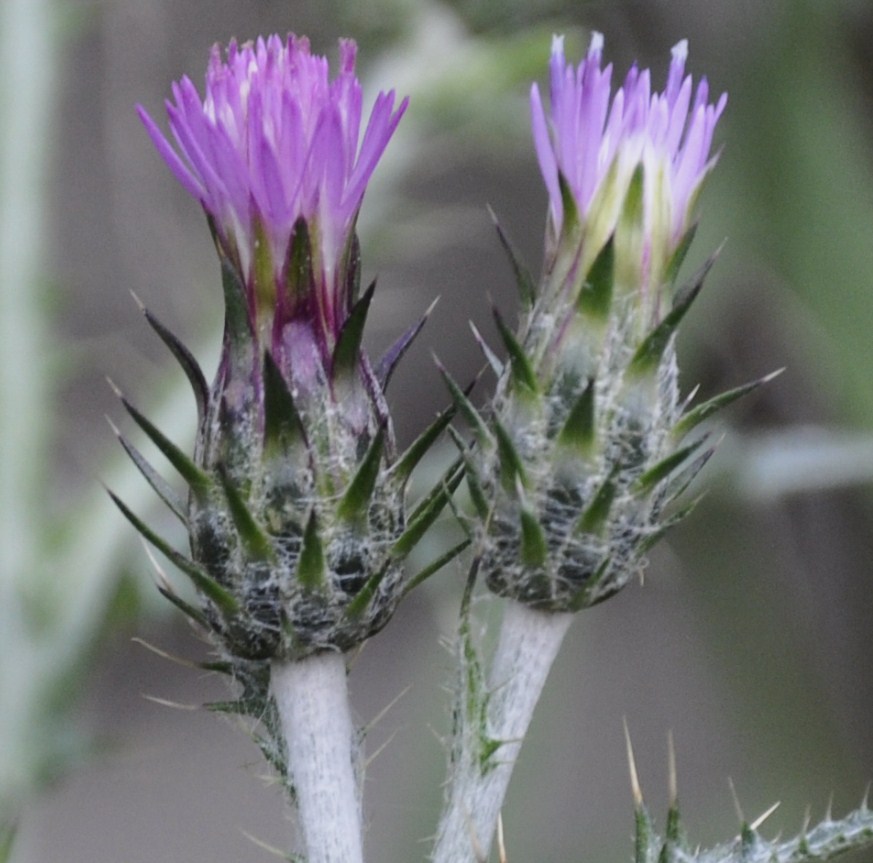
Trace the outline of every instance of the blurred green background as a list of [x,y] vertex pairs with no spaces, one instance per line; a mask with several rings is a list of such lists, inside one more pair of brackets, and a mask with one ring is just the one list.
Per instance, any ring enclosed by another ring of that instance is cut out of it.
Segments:
[[[796,832],[808,806],[820,817],[832,796],[836,814],[858,803],[873,772],[873,498],[873,5],[867,0],[591,0],[356,0],[0,0],[0,411],[0,806],[21,812],[15,861],[38,863],[273,860],[245,835],[285,848],[288,834],[279,790],[265,782],[258,752],[237,729],[202,710],[175,710],[143,696],[192,705],[223,696],[222,683],[158,657],[131,640],[134,635],[187,658],[206,652],[178,617],[156,601],[147,556],[98,486],[104,480],[159,525],[164,519],[132,465],[125,464],[103,417],[121,415],[103,378],[107,373],[183,443],[192,437],[194,414],[181,378],[129,299],[131,289],[207,361],[216,353],[220,310],[217,266],[203,219],[154,152],[133,111],[137,101],[158,117],[172,81],[187,73],[199,84],[212,42],[294,30],[332,57],[340,34],[358,39],[366,93],[393,86],[413,101],[365,202],[362,230],[366,271],[379,279],[369,340],[377,353],[439,294],[442,298],[420,342],[394,379],[391,395],[400,436],[408,440],[447,399],[430,358],[434,350],[461,381],[482,363],[466,321],[489,331],[489,296],[511,314],[515,293],[484,204],[492,205],[534,269],[538,268],[546,204],[528,131],[527,94],[531,79],[544,80],[552,32],[568,33],[568,55],[581,56],[591,27],[602,31],[619,77],[635,58],[662,83],[672,44],[690,38],[689,69],[731,97],[716,137],[725,151],[701,201],[703,218],[691,267],[727,237],[725,249],[681,336],[682,382],[707,396],[785,365],[785,374],[724,417],[725,441],[698,484],[710,491],[692,517],[655,551],[644,583],[579,616],[560,656],[517,769],[504,816],[510,861],[629,860],[632,809],[621,728],[628,719],[644,789],[655,814],[665,810],[667,733],[674,733],[686,827],[705,845],[732,836],[738,826],[729,778],[749,819],[781,800],[768,829]],[[464,573],[450,569],[413,595],[357,660],[351,678],[355,712],[364,724],[406,692],[370,734],[369,751],[391,740],[368,767],[365,799],[370,860],[424,860],[441,799],[451,657],[442,643],[453,631]]]

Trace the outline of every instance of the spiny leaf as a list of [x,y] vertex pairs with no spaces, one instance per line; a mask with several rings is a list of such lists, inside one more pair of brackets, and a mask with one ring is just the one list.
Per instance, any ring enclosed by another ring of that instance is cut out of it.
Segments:
[[111,420],[107,418],[114,433],[127,454],[155,492],[174,514],[187,526],[187,520],[184,503],[179,496],[157,471],[153,468],[136,447],[125,438]]
[[159,593],[178,609],[204,629],[208,630],[212,628],[204,615],[197,609],[192,606],[172,591],[162,586],[158,586]]
[[376,284],[374,280],[351,310],[348,317],[342,327],[335,346],[332,359],[332,374],[335,379],[340,379],[352,375],[357,367],[368,311],[374,294]]
[[430,563],[409,579],[403,590],[404,596],[431,576],[440,570],[454,559],[470,545],[472,541],[470,538],[466,538]]
[[508,432],[501,422],[495,418],[493,425],[497,444],[501,481],[505,489],[509,492],[516,490],[516,480],[520,481],[523,487],[527,485],[526,475],[522,461]]
[[640,376],[651,372],[656,369],[671,338],[702,287],[706,276],[714,264],[719,251],[712,255],[691,280],[677,295],[670,311],[656,327],[646,337],[637,350],[629,365],[629,373]]
[[225,351],[229,356],[234,367],[240,362],[239,355],[248,356],[249,350],[253,343],[253,335],[249,316],[247,295],[242,278],[220,243],[218,243],[225,308],[225,322],[224,343]]
[[676,280],[692,243],[697,230],[697,225],[695,222],[686,232],[681,239],[676,249],[667,264],[665,270],[665,280],[667,284],[673,284]]
[[265,350],[263,360],[264,416],[264,438],[266,448],[270,449],[276,447],[282,449],[300,442],[305,443],[305,433],[291,392],[282,374],[270,352]]
[[491,508],[485,496],[476,467],[472,460],[470,451],[458,433],[450,426],[448,431],[461,455],[465,466],[465,475],[471,500],[480,520],[485,521],[488,517]]
[[548,548],[545,534],[542,526],[534,514],[524,504],[520,510],[521,539],[520,548],[520,559],[522,564],[528,567],[535,568],[541,567],[545,564],[548,553]]
[[241,493],[224,470],[220,469],[218,473],[230,514],[245,551],[247,558],[252,561],[275,561],[275,552],[269,536],[257,522]]
[[186,482],[197,500],[203,501],[212,485],[212,481],[207,474],[203,471],[180,449],[174,444],[126,399],[118,388],[110,381],[111,385],[127,411],[131,417],[163,454]]
[[480,445],[486,445],[491,441],[491,436],[480,414],[472,404],[467,395],[452,378],[439,360],[435,358],[436,365],[453,399],[454,403],[474,432]]
[[345,609],[344,615],[346,619],[352,620],[361,616],[366,609],[388,572],[390,568],[390,562],[386,562],[381,569],[372,574]]
[[679,467],[706,441],[707,435],[692,443],[675,451],[658,462],[642,474],[636,482],[637,490],[644,493],[650,491],[662,480]]
[[436,418],[410,445],[391,468],[391,473],[399,478],[402,484],[405,484],[423,456],[428,452],[439,437],[449,424],[456,412],[456,408],[454,404],[440,413]]
[[493,373],[499,379],[503,373],[504,365],[487,343],[475,324],[471,321],[469,324],[475,340]]
[[572,407],[557,437],[558,444],[583,457],[590,457],[596,438],[595,409],[595,378],[589,378],[587,385]]
[[379,473],[379,468],[383,453],[385,437],[385,426],[383,422],[379,428],[356,472],[337,507],[337,517],[341,520],[347,522],[356,522],[365,519]]
[[309,296],[314,286],[311,243],[307,221],[301,216],[294,224],[286,262],[287,282],[292,301],[299,301]]
[[382,356],[376,366],[375,373],[377,379],[383,392],[386,390],[395,369],[404,355],[423,328],[440,298],[436,298],[427,309],[421,319],[404,333]]
[[611,559],[607,556],[599,565],[597,569],[585,582],[573,597],[569,604],[569,610],[573,612],[598,604],[616,593],[619,588],[602,595],[592,598],[595,590],[601,583],[609,572]]
[[720,394],[688,411],[682,416],[673,428],[673,436],[678,441],[696,426],[717,412],[777,377],[785,369],[779,369],[761,378]]
[[536,375],[528,357],[512,332],[505,323],[498,309],[494,307],[492,311],[496,325],[510,360],[512,383],[517,392],[522,395],[536,395],[539,389]]
[[239,607],[236,598],[195,563],[180,553],[150,528],[137,516],[112,492],[107,491],[114,503],[142,536],[166,557],[181,571],[187,575],[198,590],[215,603],[221,612],[226,615],[236,614]]
[[563,225],[566,230],[573,230],[578,229],[580,222],[579,213],[574,194],[563,172],[559,170],[558,175],[558,180],[563,210]]
[[462,462],[458,459],[446,474],[445,480],[436,486],[422,502],[417,506],[405,530],[392,546],[391,553],[395,559],[404,559],[411,551],[440,514],[459,484],[464,475],[464,468]]
[[615,478],[617,471],[614,472],[603,482],[594,495],[591,501],[578,520],[575,528],[577,533],[586,533],[597,536],[601,534],[610,512],[615,496],[616,489]]
[[500,224],[492,208],[488,205],[488,210],[496,229],[501,244],[509,258],[518,290],[520,299],[524,307],[529,309],[533,306],[535,299],[535,283],[528,268],[522,263],[514,245]]
[[193,390],[197,408],[198,421],[202,422],[205,415],[209,394],[208,386],[204,375],[198,363],[186,346],[149,311],[135,293],[131,292],[134,299],[149,324],[169,349],[182,368]]
[[327,585],[327,575],[325,559],[316,512],[314,507],[310,513],[305,529],[297,567],[297,580],[305,590],[312,592],[322,590]]
[[577,298],[577,311],[589,317],[598,320],[607,320],[611,308],[614,282],[615,261],[614,236],[611,236],[597,256],[591,267]]

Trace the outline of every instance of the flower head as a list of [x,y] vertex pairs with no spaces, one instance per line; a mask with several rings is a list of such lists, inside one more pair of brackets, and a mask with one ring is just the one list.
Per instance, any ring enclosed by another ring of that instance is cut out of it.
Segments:
[[693,234],[693,206],[704,178],[716,159],[710,155],[713,131],[727,98],[710,103],[705,78],[695,87],[684,71],[687,44],[675,46],[664,92],[652,93],[649,71],[633,67],[613,95],[611,66],[602,67],[603,37],[594,33],[586,58],[576,68],[566,63],[560,36],[553,40],[550,68],[551,112],[546,114],[536,83],[531,90],[533,138],[550,201],[543,276],[536,287],[509,248],[524,307],[516,333],[497,314],[496,324],[508,361],[500,364],[495,351],[485,351],[499,378],[490,417],[481,417],[455,384],[452,394],[475,429],[476,445],[464,449],[468,484],[480,517],[482,536],[481,570],[491,590],[540,610],[572,611],[601,601],[619,590],[644,563],[644,553],[675,519],[668,508],[707,459],[702,438],[687,444],[684,438],[700,419],[746,390],[739,390],[687,412],[679,394],[674,334],[702,285],[703,274],[677,290],[675,280]]
[[[664,92],[652,92],[650,72],[632,65],[621,87],[612,95],[612,64],[602,67],[603,36],[594,32],[587,55],[576,68],[564,60],[563,37],[554,37],[550,65],[550,89],[551,117],[547,117],[536,82],[531,89],[532,128],[537,155],[550,200],[550,222],[554,243],[578,221],[585,236],[583,258],[589,264],[616,230],[633,178],[639,171],[642,181],[641,243],[639,264],[645,280],[656,281],[662,274],[662,268],[690,226],[698,190],[717,157],[710,155],[713,133],[728,98],[723,93],[715,104],[709,102],[708,80],[702,77],[695,89],[690,75],[686,76],[687,41],[681,41],[674,47]],[[575,213],[569,215],[564,209],[571,200]]]
[[[224,58],[218,45],[213,48],[202,99],[188,76],[173,85],[166,109],[177,152],[143,108],[137,109],[156,147],[182,186],[200,202],[213,222],[219,243],[242,277],[252,317],[261,327],[268,322],[277,337],[287,324],[302,318],[313,326],[313,336],[326,356],[355,299],[349,277],[349,248],[366,186],[407,105],[405,100],[395,109],[395,92],[379,93],[362,136],[362,91],[355,74],[356,46],[352,40],[340,40],[340,71],[331,82],[327,58],[311,54],[308,40],[290,34],[285,42],[275,35],[240,46],[231,41]],[[295,285],[290,258],[294,238],[305,225],[313,273],[313,285]]]
[[[200,419],[193,460],[178,450],[134,409],[132,415],[190,485],[187,504],[164,495],[189,530],[191,559],[174,552],[125,509],[136,526],[189,573],[200,593],[201,609],[192,615],[215,636],[240,679],[264,680],[259,663],[354,647],[385,625],[409,583],[402,562],[445,505],[450,492],[438,487],[407,526],[405,495],[409,475],[450,417],[446,413],[403,454],[397,455],[385,390],[392,371],[421,326],[412,327],[374,369],[361,346],[374,286],[360,292],[360,255],[354,227],[368,182],[406,107],[391,92],[379,94],[363,131],[361,87],[354,74],[356,47],[351,40],[340,41],[340,72],[330,81],[327,59],[311,55],[308,40],[291,35],[284,42],[276,36],[212,51],[203,100],[188,77],[175,84],[167,109],[174,148],[142,108],[138,110],[155,146],[180,183],[206,210],[221,262],[225,307],[224,342],[217,373],[210,388],[192,354],[148,312],[147,319],[179,359],[194,388]],[[166,490],[138,455],[133,459],[164,494]]]

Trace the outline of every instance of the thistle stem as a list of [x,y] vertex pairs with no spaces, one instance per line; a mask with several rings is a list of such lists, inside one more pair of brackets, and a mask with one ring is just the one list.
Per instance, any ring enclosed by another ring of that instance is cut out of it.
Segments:
[[360,803],[354,765],[354,732],[348,702],[345,659],[341,653],[322,653],[294,662],[273,664],[270,685],[276,702],[287,747],[289,779],[295,792],[307,863],[363,863]]
[[[509,601],[506,606],[489,679],[485,729],[465,726],[458,731],[460,748],[450,785],[447,802],[438,830],[433,859],[435,863],[479,863],[488,859],[499,813],[503,803],[514,765],[550,669],[573,617],[572,613],[550,613],[533,610],[516,601]],[[481,758],[483,733],[488,740],[501,742],[499,748],[486,759]]]

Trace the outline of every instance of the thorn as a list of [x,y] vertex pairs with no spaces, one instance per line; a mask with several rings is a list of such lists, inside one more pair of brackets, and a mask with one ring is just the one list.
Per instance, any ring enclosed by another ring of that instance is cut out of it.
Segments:
[[156,578],[160,587],[174,594],[175,596],[176,592],[167,576],[165,571],[161,566],[148,543],[140,535],[139,539],[151,564],[155,571]]
[[732,778],[728,777],[728,782],[736,813],[740,824],[745,824],[746,822]]
[[121,431],[108,414],[104,414],[104,417],[107,422],[115,436],[119,438],[121,437]]
[[242,834],[251,842],[263,850],[283,860],[288,860],[287,853],[261,840],[244,830],[241,830]]
[[807,805],[804,816],[804,821],[800,833],[801,836],[805,837],[811,820],[811,810],[809,805]]
[[165,651],[139,637],[133,637],[131,641],[141,646],[160,657],[174,663],[184,667],[199,670],[200,666],[196,663]]
[[156,704],[163,706],[186,711],[195,711],[201,709],[200,705],[192,704],[185,704],[141,693],[143,698]]
[[750,829],[754,831],[770,817],[776,810],[781,805],[781,801],[777,801],[768,809],[750,824]]
[[672,731],[668,731],[667,739],[668,747],[668,782],[670,807],[675,809],[678,799],[678,787],[676,757]]
[[507,863],[508,860],[506,852],[503,827],[502,813],[498,813],[497,828],[498,857],[499,863]]
[[398,732],[399,731],[395,729],[385,741],[372,753],[367,755],[363,765],[365,769],[369,769],[370,765],[375,762],[377,758],[394,740]]
[[861,806],[860,805],[861,810],[867,810],[869,802],[871,788],[871,784],[872,783],[868,782],[862,799]]
[[411,684],[407,686],[386,705],[364,726],[362,730],[364,734],[368,734],[406,695],[412,688]]
[[130,289],[129,292],[131,296],[141,312],[144,314],[148,313],[145,305],[139,297],[134,291],[135,290]]
[[829,822],[833,821],[832,820],[833,800],[833,792],[830,792],[829,798],[824,821]]
[[632,744],[626,718],[623,716],[623,723],[631,787],[635,805],[639,808],[643,805],[643,797],[641,792]]
[[115,395],[122,400],[124,397],[122,391],[109,376],[106,376],[105,379]]

